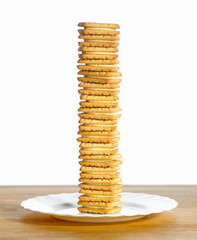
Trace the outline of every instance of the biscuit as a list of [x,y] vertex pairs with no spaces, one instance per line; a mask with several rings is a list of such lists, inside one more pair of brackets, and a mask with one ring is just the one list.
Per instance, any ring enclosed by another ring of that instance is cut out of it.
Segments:
[[107,125],[101,126],[95,125],[97,126],[93,125],[94,126],[90,125],[91,126],[83,125],[79,125],[79,129],[80,131],[84,131],[89,132],[87,131],[94,132],[99,132],[97,131],[102,132],[108,132],[115,131],[117,129],[117,125],[113,126]]
[[86,22],[81,22],[77,25],[80,27],[91,28],[101,28],[114,29],[118,29],[121,27],[117,24],[102,23]]
[[100,53],[102,54],[96,53],[98,54],[86,53],[82,53],[78,55],[80,56],[79,57],[80,59],[93,60],[114,60],[118,58],[118,54],[114,54],[110,53],[108,54],[106,53],[104,54]]
[[85,207],[79,207],[78,210],[83,213],[87,213],[102,214],[111,214],[119,212],[122,208],[120,207],[106,208],[107,207],[103,208],[97,208],[93,207],[95,208]]
[[119,100],[119,97],[117,95],[109,96],[100,96],[102,95],[98,96],[100,95],[96,96],[98,95],[93,95],[81,94],[80,98],[81,100],[92,101],[114,101]]
[[79,67],[77,68],[83,71],[96,72],[117,72],[119,69],[119,67],[109,66],[103,66],[99,65],[97,66],[93,65],[95,66],[89,65],[80,65],[76,66]]
[[87,172],[81,172],[80,175],[82,178],[95,179],[100,179],[111,180],[115,178],[118,178],[120,174],[119,172],[93,172],[95,173]]
[[79,121],[79,123],[86,124],[87,126],[90,125],[115,125],[119,122],[116,120],[99,120],[89,119],[81,118]]
[[[78,192],[88,195],[98,195],[111,196],[120,194],[122,192],[121,188],[117,189],[107,190],[97,189],[81,188],[82,189]],[[95,186],[94,184],[93,186]]]
[[96,137],[93,136],[89,137],[81,137],[77,138],[78,143],[79,142],[88,143],[116,143],[121,139],[118,137]]
[[87,166],[91,167],[89,166],[103,167],[118,166],[122,164],[122,160],[116,160],[108,161],[104,161],[88,160],[83,161],[85,160],[81,161],[79,161],[79,164],[82,166]]
[[115,172],[119,170],[120,168],[120,166],[114,166],[100,167],[84,166],[83,165],[80,169],[80,171],[85,172],[109,172],[113,171]]
[[117,142],[111,143],[102,143],[98,142],[100,143],[82,143],[80,144],[80,148],[105,148],[103,149],[110,148],[114,148],[118,147],[118,143]]
[[80,149],[79,152],[80,154],[89,155],[101,154],[106,155],[116,154],[118,153],[118,149],[90,149],[84,148],[86,149]]
[[120,87],[119,84],[109,84],[103,83],[105,84],[101,83],[89,83],[85,82],[85,83],[82,82],[81,84],[80,82],[78,86],[80,87],[87,88],[102,89],[116,89]]
[[120,189],[122,185],[123,184],[119,184],[103,185],[96,185],[88,184],[80,183],[79,186],[81,189],[93,190],[94,192],[94,190],[107,191],[115,191]]
[[107,137],[111,136],[115,136],[120,135],[120,132],[118,131],[79,131],[78,134],[84,136],[103,136],[101,137],[105,136],[109,136]]
[[81,205],[85,207],[92,207],[90,206],[95,207],[103,207],[107,208],[106,207],[110,208],[121,205],[122,204],[121,201],[108,202],[96,201],[80,201],[79,200],[78,205]]
[[94,76],[99,77],[97,76],[104,77],[118,77],[123,75],[119,72],[115,72],[101,71],[91,71],[85,70],[81,70],[77,73],[80,75],[89,76]]
[[110,202],[108,203],[119,201],[121,197],[120,195],[112,196],[94,196],[84,195],[80,195],[79,198],[80,201],[98,201],[98,200],[102,202]]
[[116,89],[120,87],[119,84],[111,84],[95,83],[79,83],[79,85],[77,86],[85,88],[87,89],[87,88],[102,89]]
[[112,178],[108,179],[110,178],[81,178],[83,177],[79,178],[79,182],[87,183],[100,184],[113,184],[120,183],[122,181],[120,177]]
[[78,38],[80,39],[91,40],[101,40],[114,41],[118,41],[121,39],[117,36],[111,35],[92,35],[88,34],[90,35],[87,34],[83,35],[85,34],[80,34]]
[[81,103],[80,101],[80,106],[84,108],[84,107],[87,108],[99,108],[97,107],[102,108],[114,108],[118,107],[118,102],[113,101],[115,102],[88,102],[82,101]]
[[118,52],[118,48],[114,47],[90,47],[82,46],[84,47],[80,47],[79,46],[78,51],[87,52],[97,52],[101,53],[108,52],[112,53],[112,52],[116,53],[114,52]]
[[87,160],[118,160],[122,158],[122,155],[121,154],[105,155],[102,154],[98,155],[100,154],[94,155],[88,155],[82,154],[77,158]]
[[114,42],[110,41],[109,42],[103,41],[105,42],[97,41],[86,41],[84,42],[80,42],[78,43],[80,47],[97,47],[110,48],[119,46],[119,43],[118,42]]
[[120,32],[115,30],[108,30],[92,29],[79,29],[78,32],[82,35],[88,35],[99,36],[97,35],[101,36],[99,35],[104,36],[115,36],[119,35]]
[[121,110],[121,108],[119,107],[81,107],[77,110],[80,112],[89,113],[113,113],[120,112]]
[[103,78],[96,77],[98,78],[86,77],[78,77],[78,79],[80,82],[87,83],[92,83],[99,84],[97,83],[106,84],[117,84],[121,82],[121,79],[115,78],[105,78],[101,77]]
[[98,113],[100,114],[83,113],[80,113],[78,114],[80,118],[94,119],[101,120],[115,120],[120,118],[121,116],[121,114],[113,113],[115,114],[104,114]]
[[81,89],[77,91],[81,94],[88,95],[103,96],[111,96],[118,95],[120,91],[115,89],[116,90],[108,89],[104,89],[106,90],[100,89]]
[[80,59],[79,58],[78,63],[89,64],[104,65],[116,65],[120,62],[116,59],[112,60],[108,59],[110,60],[104,59],[105,60],[99,59]]

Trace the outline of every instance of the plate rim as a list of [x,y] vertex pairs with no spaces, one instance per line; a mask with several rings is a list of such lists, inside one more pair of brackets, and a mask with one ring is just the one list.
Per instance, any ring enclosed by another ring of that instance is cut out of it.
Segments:
[[96,214],[89,214],[86,216],[82,215],[62,214],[56,214],[50,213],[47,211],[42,211],[31,208],[26,205],[27,203],[28,202],[34,200],[32,199],[48,197],[52,196],[52,197],[60,195],[68,194],[69,195],[81,195],[77,192],[71,193],[64,193],[50,194],[29,198],[21,202],[20,206],[27,210],[43,214],[46,214],[52,216],[67,217],[82,218],[86,217],[87,218],[96,218],[100,217],[100,218],[104,217],[105,218],[109,218],[114,217],[112,218],[127,217],[133,217],[139,215],[143,217],[151,214],[160,213],[171,210],[177,207],[178,206],[178,202],[174,199],[164,196],[157,195],[153,194],[126,192],[122,192],[121,195],[129,194],[133,195],[143,195],[148,197],[149,196],[163,198],[172,202],[173,204],[173,206],[167,207],[163,210],[154,211],[150,211],[145,214],[137,214],[131,215],[133,214],[124,215],[120,213],[121,214],[100,214],[102,215]]

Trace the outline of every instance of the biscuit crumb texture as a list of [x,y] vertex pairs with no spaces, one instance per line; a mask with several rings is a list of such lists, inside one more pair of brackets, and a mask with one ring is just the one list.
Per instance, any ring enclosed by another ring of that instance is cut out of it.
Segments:
[[78,134],[80,135],[78,139],[79,145],[80,173],[79,182],[80,193],[78,205],[78,210],[83,213],[100,214],[113,214],[121,211],[121,179],[119,170],[122,163],[122,157],[118,149],[120,137],[120,133],[118,130],[118,120],[121,116],[121,109],[119,105],[119,99],[118,95],[120,91],[121,73],[119,69],[118,52],[120,28],[119,24],[108,23],[80,22],[78,25],[79,39],[79,59],[77,64],[78,74],[80,101],[78,112],[79,112],[79,129]]

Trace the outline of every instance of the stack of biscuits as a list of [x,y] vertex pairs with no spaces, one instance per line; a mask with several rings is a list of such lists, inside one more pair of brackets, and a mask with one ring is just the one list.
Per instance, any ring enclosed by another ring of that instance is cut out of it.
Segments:
[[118,65],[118,46],[119,37],[118,24],[90,23],[84,22],[77,25],[82,28],[79,31],[79,37],[82,41],[79,42],[79,51],[82,51],[79,55],[78,67],[80,76],[78,77],[80,90],[79,91],[81,101],[79,111],[80,122],[78,135],[82,135],[77,139],[80,143],[80,166],[81,164],[79,181],[80,193],[78,205],[80,204],[79,211],[85,213],[108,214],[119,212],[121,209],[120,195],[121,191],[121,179],[119,176],[119,172],[122,157],[118,152],[119,131],[117,131],[117,121],[121,115],[118,100],[119,86],[121,74]]

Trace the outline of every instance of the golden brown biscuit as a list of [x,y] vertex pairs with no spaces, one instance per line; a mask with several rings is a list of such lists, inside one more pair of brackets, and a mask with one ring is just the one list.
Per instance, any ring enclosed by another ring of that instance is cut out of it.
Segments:
[[80,34],[78,38],[80,39],[93,40],[100,40],[104,41],[102,40],[113,41],[118,41],[121,39],[117,36],[111,35],[96,35]]
[[86,22],[81,22],[77,25],[80,27],[89,28],[101,28],[114,29],[118,29],[120,28],[119,24],[116,24],[102,23]]
[[120,168],[120,166],[114,166],[100,167],[84,166],[83,165],[80,169],[80,171],[85,172],[113,172],[111,171],[115,172],[119,170]]
[[93,172],[95,173],[89,172],[81,172],[80,175],[82,178],[97,179],[106,179],[110,180],[116,178],[118,178],[120,174],[121,173],[117,172],[111,171],[113,172]]
[[97,95],[93,95],[81,94],[80,98],[81,100],[92,101],[114,101],[119,100],[119,97],[117,95],[109,96],[111,95],[107,96]]
[[118,131],[79,131],[78,134],[84,136],[103,136],[101,137],[105,136],[109,137],[110,136],[116,136],[120,135],[120,132]]
[[80,193],[82,193],[88,195],[97,195],[112,196],[117,195],[121,193],[123,191],[120,189],[104,190],[100,189],[95,189],[81,188]]
[[106,90],[100,89],[88,89],[84,88],[86,89],[81,89],[77,91],[81,94],[88,95],[103,96],[111,96],[118,95],[120,91],[115,89],[104,89]]
[[98,136],[94,137],[92,136],[90,137],[83,137],[77,138],[78,143],[79,142],[88,143],[93,143],[91,142],[96,143],[116,143],[121,139],[118,137],[96,137]]
[[78,158],[80,159],[89,160],[118,160],[122,158],[122,155],[121,154],[105,155],[102,154],[98,155],[100,154],[90,155],[80,154]]
[[121,114],[113,113],[115,114],[105,114],[97,113],[99,114],[84,113],[80,113],[78,114],[80,118],[94,119],[99,120],[115,120],[120,118],[121,116]]
[[122,181],[120,177],[112,178],[114,177],[110,178],[81,178],[83,177],[79,178],[79,182],[87,183],[100,184],[111,184],[120,183]]
[[79,200],[78,205],[83,205],[85,207],[92,207],[90,206],[95,207],[103,207],[107,208],[106,207],[110,208],[121,205],[122,204],[121,201],[111,202],[94,201],[93,201],[80,201]]
[[102,214],[111,214],[115,213],[120,212],[122,208],[120,207],[106,208],[107,207],[103,208],[99,208],[101,207],[97,208],[83,207],[79,207],[78,210],[83,213],[87,213]]
[[117,125],[113,126],[107,125],[102,126],[92,125],[86,126],[88,125],[80,125],[79,128],[80,131],[91,132],[108,132],[115,131],[117,129]]
[[103,71],[93,71],[81,70],[77,73],[80,75],[89,76],[95,77],[93,76],[99,77],[97,76],[102,77],[118,77],[123,75],[119,72],[115,72]]
[[94,196],[84,195],[80,195],[79,198],[79,200],[84,201],[98,201],[98,200],[102,202],[110,202],[108,203],[119,201],[121,197],[120,195],[112,196],[103,196],[105,195],[101,196]]
[[118,106],[118,102],[113,101],[115,102],[88,102],[82,101],[81,103],[80,101],[80,106],[84,108],[84,107],[87,108],[99,108],[97,107],[102,108],[117,108]]
[[118,184],[102,185],[96,185],[88,184],[80,183],[79,186],[81,189],[94,190],[99,190],[108,191],[112,191],[119,190],[122,186],[122,184]]
[[118,54],[104,54],[100,53],[102,54],[97,53],[99,54],[85,53],[81,53],[80,55],[79,53],[79,57],[80,59],[93,60],[114,60],[118,58]]
[[99,36],[115,36],[119,35],[120,32],[115,30],[105,30],[107,29],[102,30],[97,28],[98,29],[79,29],[78,32],[82,35],[91,35],[96,37]]
[[97,65],[99,66],[85,65],[79,65],[77,66],[78,68],[79,69],[83,71],[89,71],[90,73],[95,72],[117,72],[119,69],[120,68],[115,66],[115,68],[113,65],[105,66]]
[[80,148],[105,148],[103,149],[110,148],[114,148],[118,147],[118,143],[117,142],[107,143],[102,143],[98,142],[100,143],[82,143],[80,144]]
[[81,118],[79,121],[79,123],[86,124],[87,126],[90,125],[115,125],[119,122],[116,120],[99,120],[89,119]]
[[110,41],[109,42],[105,41],[104,42],[98,41],[86,41],[84,42],[78,42],[79,46],[84,47],[100,47],[109,48],[116,47],[120,44],[118,42],[114,42]]
[[118,48],[114,47],[87,47],[83,46],[85,47],[80,47],[79,46],[78,51],[87,52],[97,52],[101,53],[108,52],[112,53],[113,51],[113,53],[118,52]]
[[120,62],[116,59],[112,60],[108,59],[110,60],[104,59],[105,60],[99,59],[80,59],[79,58],[78,63],[89,64],[104,65],[116,65]]
[[103,149],[98,149],[84,148],[85,149],[80,149],[79,152],[80,154],[85,155],[92,155],[101,154],[105,156],[105,155],[109,155],[116,154],[118,153],[118,149],[105,149],[101,148]]
[[82,166],[87,166],[92,167],[90,166],[101,167],[105,167],[118,166],[122,164],[122,160],[113,160],[109,161],[111,160],[105,161],[106,160],[101,161],[93,160],[81,160],[83,161],[79,161],[79,164]]
[[100,107],[81,107],[77,110],[80,112],[89,113],[116,113],[121,111],[121,108],[119,107],[102,107],[104,108]]
[[78,86],[81,87],[85,88],[88,89],[86,88],[101,89],[118,89],[120,87],[119,84],[110,84],[94,83],[86,83],[88,82],[84,83],[82,82],[81,84],[80,82]]
[[121,79],[115,78],[105,78],[101,77],[103,78],[96,77],[98,78],[94,77],[96,78],[88,77],[78,77],[78,80],[84,83],[91,83],[100,84],[98,83],[105,84],[111,84],[109,85],[117,84],[121,82]]

